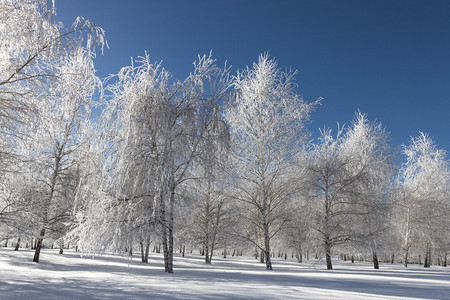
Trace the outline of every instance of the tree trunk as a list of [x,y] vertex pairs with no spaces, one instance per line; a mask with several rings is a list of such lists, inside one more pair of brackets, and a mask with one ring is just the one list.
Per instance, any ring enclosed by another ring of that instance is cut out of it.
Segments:
[[297,247],[297,259],[298,263],[302,263],[302,248],[300,242]]
[[140,245],[141,258],[141,262],[145,263],[145,259],[144,246],[143,242],[142,241],[138,244]]
[[164,258],[165,272],[169,272],[169,257],[168,236],[168,229],[166,217],[165,203],[163,197],[162,192],[161,190],[161,195],[160,210],[161,208],[160,215],[161,221],[162,237],[161,235],[162,241],[163,254]]
[[145,249],[144,262],[144,263],[148,263],[149,252],[151,241],[147,241]]
[[[211,249],[209,257],[209,263],[210,265],[212,261],[213,251],[213,250]],[[225,255],[226,257],[226,254]]]
[[272,267],[270,253],[269,251],[265,251],[265,256],[266,266],[266,270],[272,270]]
[[15,246],[14,251],[18,251],[19,250],[21,238],[19,237]]
[[268,230],[268,226],[265,226],[265,252],[264,250],[265,257],[266,269],[268,270],[272,270],[271,257],[270,258],[271,253],[270,246],[270,238]]
[[[166,241],[165,242],[164,257],[165,255],[165,272],[169,273],[173,273],[173,240],[174,218],[174,212],[175,190],[175,185],[172,180],[170,185],[170,189],[169,210],[168,214],[169,216],[169,220],[167,228],[167,236],[168,240]],[[175,174],[172,174],[172,179],[174,175]]]
[[403,261],[404,267],[407,267],[408,263],[408,256],[409,252],[408,254],[409,251],[408,250],[410,249],[406,248],[405,247],[404,252]]
[[431,246],[429,242],[428,242],[426,246],[426,250],[425,257],[424,266],[425,268],[429,268],[431,264],[430,259],[431,261]]
[[327,269],[330,270],[332,269],[331,252],[331,246],[327,240],[325,244],[325,249],[326,259]]
[[[223,258],[226,259],[227,257],[227,241],[225,241],[224,248],[224,253]],[[234,254],[233,255],[234,257]]]
[[404,243],[403,247],[404,251],[403,259],[404,267],[407,267],[408,263],[409,253],[409,246],[410,248],[409,241],[410,227],[410,223],[411,215],[410,217],[411,212],[409,207],[407,210],[406,227]]
[[205,263],[207,264],[211,264],[209,253],[209,249],[208,245],[205,245],[205,250],[204,254],[205,258]]
[[35,253],[34,255],[33,262],[39,263],[40,253],[42,245],[43,240],[45,235],[45,228],[43,228],[40,233],[40,235],[37,241],[35,249]]
[[374,269],[379,269],[379,263],[376,252],[373,252],[373,259]]

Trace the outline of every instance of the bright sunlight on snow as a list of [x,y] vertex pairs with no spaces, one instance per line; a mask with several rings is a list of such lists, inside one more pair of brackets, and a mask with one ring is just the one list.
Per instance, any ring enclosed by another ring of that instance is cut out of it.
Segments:
[[81,257],[79,253],[67,251],[62,256],[55,250],[43,250],[40,264],[31,263],[32,252],[28,250],[13,251],[7,248],[0,248],[0,299],[23,299],[31,296],[35,299],[446,299],[450,293],[450,273],[447,268],[437,267],[426,269],[419,265],[410,265],[407,269],[398,264],[382,264],[380,270],[373,270],[371,263],[335,261],[335,270],[325,270],[323,262],[310,260],[300,264],[291,259],[274,258],[274,271],[266,271],[264,265],[249,257],[231,257],[226,259],[215,257],[212,265],[205,265],[202,256],[191,253],[182,259],[179,253],[175,255],[175,274],[165,274],[161,263],[162,255],[150,254],[149,264],[140,263],[139,254],[130,259],[112,255]]

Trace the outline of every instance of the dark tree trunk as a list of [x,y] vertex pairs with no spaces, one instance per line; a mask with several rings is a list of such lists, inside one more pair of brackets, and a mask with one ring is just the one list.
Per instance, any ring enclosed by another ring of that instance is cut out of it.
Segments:
[[325,249],[326,259],[327,269],[330,270],[332,269],[331,252],[331,245],[328,243],[325,244]]
[[[213,255],[213,250],[210,251],[209,260],[209,264],[211,264]],[[226,259],[226,250],[225,252],[225,255],[224,255]]]
[[19,250],[21,238],[19,237],[15,246],[14,251],[18,251]]
[[379,269],[379,263],[376,252],[373,252],[373,259],[374,269]]
[[263,250],[261,250],[260,257],[260,263],[264,263],[265,261],[265,255]]
[[149,255],[150,243],[152,242],[148,241],[147,241],[145,249],[144,262],[147,263],[148,263],[148,259]]
[[145,258],[144,245],[142,241],[138,244],[140,245],[141,258],[141,262],[145,263]]
[[391,264],[393,264],[395,259],[395,255],[393,253],[391,256]]
[[424,267],[429,268],[431,265],[431,244],[429,243],[427,243],[426,250],[424,265]]
[[407,267],[408,266],[409,250],[407,247],[404,251],[403,260],[404,267]]

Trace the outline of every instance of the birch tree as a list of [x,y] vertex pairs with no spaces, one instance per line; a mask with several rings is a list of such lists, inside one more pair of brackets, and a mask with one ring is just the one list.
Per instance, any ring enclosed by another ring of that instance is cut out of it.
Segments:
[[39,182],[42,198],[37,202],[35,210],[40,220],[40,227],[35,255],[33,261],[38,262],[43,239],[48,232],[55,231],[67,217],[67,213],[70,209],[71,201],[74,197],[73,177],[76,165],[74,159],[76,153],[86,137],[81,134],[83,124],[90,116],[91,101],[94,93],[100,83],[96,75],[92,59],[92,53],[84,47],[80,47],[66,58],[62,65],[58,80],[53,84],[50,96],[37,104],[39,119],[34,133],[24,140],[25,144],[30,150],[33,177]]
[[[325,253],[327,269],[332,269],[331,252],[333,247],[358,239],[358,235],[363,236],[354,229],[361,225],[370,232],[364,232],[364,236],[379,234],[382,223],[379,219],[383,200],[383,193],[390,170],[391,153],[387,144],[387,135],[380,124],[369,122],[364,114],[357,113],[352,126],[345,128],[338,128],[337,135],[333,136],[331,130],[322,131],[318,143],[314,144],[310,152],[307,166],[309,173],[311,200],[316,214],[317,230],[321,238]],[[372,250],[374,261],[377,261],[375,239],[369,243]],[[359,219],[364,225],[358,224]]]
[[[28,182],[32,182],[33,198],[17,196],[15,203],[24,211],[29,212],[30,205],[25,205],[24,200],[39,207],[43,203],[39,199],[42,195],[38,190],[46,189],[44,182],[36,173],[52,166],[38,167],[37,160],[42,159],[44,144],[48,139],[38,140],[47,126],[47,136],[57,133],[51,131],[55,128],[50,126],[49,115],[57,110],[57,97],[62,102],[68,98],[69,91],[63,91],[62,86],[67,90],[75,87],[69,83],[76,75],[70,72],[78,72],[75,65],[79,66],[81,61],[92,60],[95,46],[98,41],[102,49],[105,43],[103,30],[91,22],[80,17],[68,28],[54,21],[55,11],[54,5],[49,7],[47,1],[43,0],[22,1],[18,0],[2,0],[0,4],[0,143],[0,168],[9,174],[21,174]],[[81,96],[92,91],[80,91],[87,86],[82,83],[78,90]],[[21,186],[14,191],[26,191]],[[92,64],[86,63],[85,68],[90,69]],[[63,105],[65,110],[72,104]],[[80,79],[72,82],[80,84]],[[28,191],[21,195],[31,194]],[[60,117],[65,113],[71,114],[66,110]],[[32,219],[28,214],[28,220]]]
[[332,136],[331,130],[326,130],[322,131],[318,143],[314,145],[310,153],[308,165],[310,182],[307,184],[310,186],[311,204],[314,207],[316,227],[325,251],[327,269],[332,269],[331,254],[331,250],[333,246],[344,243],[349,240],[347,229],[351,210],[348,203],[345,200],[345,191],[348,185],[353,182],[353,179],[349,180],[346,178],[345,167],[349,162],[349,158],[344,156],[341,150],[342,138],[342,129],[337,132],[336,137]]
[[230,213],[228,204],[229,200],[226,195],[227,184],[229,183],[226,170],[228,166],[229,138],[228,128],[220,116],[220,111],[217,111],[215,119],[209,131],[206,133],[205,138],[199,148],[200,152],[193,168],[189,175],[196,179],[187,183],[187,190],[191,191],[192,203],[194,208],[191,212],[190,220],[189,224],[190,228],[186,230],[194,240],[203,247],[205,258],[205,263],[211,264],[214,251],[219,247],[226,247],[225,227],[229,225],[226,221],[227,217]]
[[48,89],[48,83],[53,81],[60,66],[61,59],[69,53],[81,40],[85,39],[86,47],[92,50],[97,41],[102,48],[106,43],[103,30],[88,20],[78,17],[70,28],[66,28],[63,24],[54,22],[56,9],[54,5],[49,8],[47,0],[32,0],[28,1],[14,0],[1,0],[0,5],[0,119],[2,130],[14,130],[11,125],[22,121],[23,113],[29,113],[33,111],[32,98],[41,97]]
[[389,145],[389,135],[379,122],[370,122],[365,114],[357,112],[350,128],[347,130],[346,137],[343,147],[350,153],[346,154],[355,157],[348,171],[360,175],[358,180],[351,187],[355,190],[349,197],[355,197],[352,202],[354,213],[354,236],[355,242],[370,250],[375,270],[379,268],[378,256],[377,254],[383,247],[385,243],[384,238],[388,228],[388,223],[387,218],[390,206],[388,202],[394,168],[394,158],[393,151]]
[[259,55],[258,63],[253,63],[253,67],[238,73],[234,80],[236,99],[233,107],[226,111],[226,119],[229,124],[231,132],[234,162],[234,172],[232,176],[238,178],[238,194],[234,196],[241,202],[243,210],[249,213],[246,217],[251,223],[257,236],[261,234],[263,242],[258,242],[254,237],[249,240],[264,253],[267,269],[272,270],[270,240],[280,229],[285,224],[278,213],[284,205],[289,193],[288,181],[282,180],[283,172],[288,169],[293,158],[306,137],[304,124],[309,119],[309,115],[319,101],[311,103],[306,102],[296,93],[294,79],[296,72],[284,72],[279,69],[275,60],[269,58],[269,54]]
[[218,106],[228,96],[228,68],[218,68],[211,56],[201,56],[194,64],[194,71],[183,81],[175,80],[168,71],[162,68],[160,64],[151,64],[148,54],[137,62],[138,66],[132,65],[121,70],[117,77],[117,83],[108,87],[113,95],[113,101],[126,101],[129,110],[133,112],[128,122],[122,124],[124,131],[133,132],[133,143],[139,147],[139,156],[151,162],[152,167],[151,171],[155,179],[153,205],[153,217],[159,225],[164,254],[165,272],[173,273],[174,221],[176,190],[186,180],[186,176],[192,164],[199,152],[199,147],[210,127]]
[[402,239],[403,261],[405,268],[408,264],[409,256],[411,247],[424,240],[426,251],[425,258],[427,267],[431,257],[432,238],[435,230],[441,224],[445,224],[448,217],[446,210],[448,198],[447,190],[448,172],[448,166],[445,156],[445,151],[437,148],[430,137],[421,132],[417,138],[411,138],[411,143],[403,148],[403,153],[406,157],[406,161],[400,171],[398,184],[399,186],[396,204],[396,208],[399,224],[398,224]]

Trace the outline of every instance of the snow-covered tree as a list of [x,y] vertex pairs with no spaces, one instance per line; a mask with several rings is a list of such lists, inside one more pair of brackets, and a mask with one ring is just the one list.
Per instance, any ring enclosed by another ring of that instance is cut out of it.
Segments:
[[36,104],[39,118],[34,130],[23,142],[30,155],[27,164],[30,171],[30,175],[38,185],[42,198],[35,202],[34,211],[39,218],[40,228],[34,261],[39,263],[39,255],[42,242],[46,234],[61,230],[68,217],[73,202],[76,185],[76,163],[74,159],[81,145],[86,142],[87,137],[83,135],[83,127],[90,117],[91,103],[93,95],[99,84],[99,80],[95,75],[95,71],[93,63],[93,55],[90,50],[80,46],[77,50],[66,56],[61,64],[58,79],[51,85],[51,93]]
[[216,121],[212,125],[210,130],[206,133],[205,138],[200,147],[200,152],[189,175],[196,179],[186,183],[186,190],[190,192],[190,196],[193,208],[188,219],[190,228],[187,229],[188,235],[193,238],[195,242],[203,247],[205,258],[205,263],[211,263],[214,250],[220,247],[226,247],[226,227],[230,225],[227,221],[230,213],[229,199],[226,195],[228,180],[226,170],[228,166],[229,139],[229,135],[226,124],[220,117],[220,111],[217,111]]
[[[174,226],[176,191],[185,180],[190,168],[199,154],[202,143],[214,123],[219,104],[227,98],[229,85],[228,68],[221,69],[217,67],[211,56],[201,56],[194,64],[194,71],[183,81],[176,80],[159,64],[151,64],[148,54],[130,66],[123,68],[117,76],[117,82],[109,87],[113,97],[108,105],[113,109],[106,109],[104,119],[111,120],[119,116],[119,122],[113,127],[121,142],[113,145],[115,155],[123,159],[130,155],[142,164],[136,164],[128,170],[140,175],[133,179],[151,180],[152,187],[151,194],[152,201],[151,208],[146,210],[157,224],[163,247],[166,272],[173,273]],[[128,180],[129,176],[122,174],[114,179],[118,185],[129,189],[138,184],[137,180],[123,185],[123,180]],[[121,152],[120,143],[124,144],[127,150]],[[114,195],[118,199],[122,198],[123,193]],[[116,164],[126,163],[129,159]]]
[[431,258],[431,250],[435,232],[445,232],[446,228],[438,231],[442,224],[447,224],[448,216],[448,180],[449,175],[448,166],[445,156],[445,151],[437,148],[430,137],[427,134],[421,133],[418,137],[412,138],[410,144],[403,147],[403,153],[406,157],[406,161],[400,170],[398,182],[398,194],[396,198],[397,225],[402,239],[403,261],[405,268],[408,264],[410,249],[413,245],[423,242],[426,250],[425,257],[425,266],[428,266]]
[[380,123],[369,121],[366,115],[358,112],[351,126],[346,133],[346,138],[343,146],[349,153],[347,155],[355,157],[350,167],[349,171],[360,175],[360,179],[351,186],[355,190],[349,197],[356,197],[352,200],[354,213],[354,238],[355,242],[370,250],[375,269],[379,268],[378,258],[377,254],[386,245],[384,237],[388,228],[388,224],[387,220],[389,209],[388,197],[391,190],[391,180],[393,175],[394,161],[393,151],[389,145],[389,135],[385,130]]
[[49,91],[49,83],[53,82],[60,70],[61,60],[71,52],[73,48],[77,48],[80,41],[85,39],[86,48],[93,51],[94,45],[97,41],[102,47],[106,43],[104,36],[104,31],[93,23],[80,17],[76,19],[70,28],[64,27],[62,23],[54,22],[56,10],[54,6],[49,7],[47,0],[1,0],[0,6],[0,123],[2,131],[15,131],[15,123],[21,123],[25,113],[34,112],[33,101]]
[[[76,133],[80,128],[79,118],[88,118],[89,109],[84,110],[80,101],[74,99],[92,96],[93,77],[89,78],[94,72],[92,61],[96,43],[100,44],[102,48],[105,43],[103,30],[92,23],[79,17],[69,29],[54,21],[55,11],[54,5],[50,7],[45,0],[5,0],[0,2],[0,143],[0,169],[9,179],[13,173],[17,184],[10,181],[2,187],[6,195],[13,193],[14,197],[8,204],[8,209],[15,207],[15,221],[22,220],[22,224],[14,225],[29,229],[36,219],[40,219],[40,233],[58,223],[45,217],[48,205],[56,191],[56,186],[64,181],[65,190],[60,192],[68,197],[69,189],[73,190],[73,170],[66,170],[62,165],[66,164],[65,156],[72,152],[69,148],[82,141],[78,137],[69,142],[68,136]],[[28,184],[20,185],[19,177]],[[64,173],[65,179],[60,176],[55,173]],[[39,254],[37,252],[34,261],[38,261]],[[14,212],[9,210],[9,217]],[[60,214],[53,211],[54,216]]]
[[[387,143],[388,136],[379,123],[370,123],[365,115],[357,113],[353,124],[345,130],[339,127],[336,137],[332,136],[331,130],[322,130],[318,143],[314,144],[309,155],[309,161],[307,165],[309,172],[309,183],[311,194],[311,205],[315,206],[317,227],[324,247],[327,265],[327,269],[332,269],[331,254],[332,247],[358,239],[362,241],[361,237],[374,237],[370,241],[365,239],[371,249],[376,265],[377,237],[381,231],[383,223],[381,212],[386,200],[383,196],[386,190],[391,170],[391,152]],[[354,228],[364,228],[365,232],[359,232]]]
[[[283,175],[289,168],[293,158],[306,138],[304,123],[308,120],[310,113],[318,102],[309,103],[304,101],[295,91],[294,77],[296,72],[284,72],[279,69],[275,60],[269,58],[269,54],[259,55],[259,60],[253,66],[237,74],[234,81],[236,97],[234,105],[226,111],[226,119],[230,126],[234,161],[234,172],[232,176],[238,178],[238,191],[235,196],[242,204],[241,208],[253,228],[248,230],[255,232],[248,236],[250,241],[264,253],[267,269],[272,269],[270,241],[285,223],[280,213],[289,194],[289,182],[283,179]],[[257,237],[262,237],[260,242]]]
[[325,251],[327,265],[327,269],[332,269],[331,256],[331,247],[348,241],[348,225],[351,209],[349,203],[346,202],[346,197],[345,193],[347,186],[354,182],[353,178],[346,178],[346,165],[350,164],[350,159],[343,154],[341,150],[343,141],[342,131],[340,128],[334,138],[330,130],[326,130],[322,131],[318,143],[314,144],[309,156],[308,169],[309,185],[312,199],[310,200],[315,212],[315,224]]

